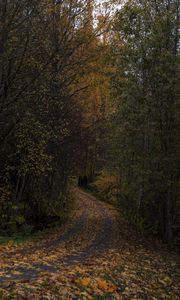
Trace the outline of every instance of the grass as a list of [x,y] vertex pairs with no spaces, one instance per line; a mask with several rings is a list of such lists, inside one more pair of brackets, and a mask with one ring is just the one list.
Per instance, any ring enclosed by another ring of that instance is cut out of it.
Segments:
[[6,245],[10,243],[18,245],[21,244],[28,242],[33,241],[39,240],[47,237],[47,236],[52,234],[58,230],[60,226],[66,222],[74,206],[74,202],[72,198],[70,198],[69,201],[67,209],[63,212],[60,212],[60,220],[54,223],[50,224],[47,225],[49,226],[40,230],[34,230],[33,227],[32,227],[28,225],[24,225],[21,230],[16,232],[16,231],[11,234],[7,234],[6,232],[0,231],[0,245]]
[[31,233],[21,232],[16,232],[11,235],[6,235],[6,233],[0,235],[0,245],[5,245],[10,243],[18,245],[29,241],[39,240],[39,239],[43,238],[53,232],[54,232],[54,227],[46,229],[36,231],[36,232]]
[[10,243],[18,245],[24,243],[31,241],[35,241],[43,238],[54,232],[56,229],[56,227],[59,227],[62,223],[55,227],[53,226],[50,228],[46,228],[42,230],[39,230],[35,232],[30,233],[22,232],[16,232],[11,235],[6,235],[6,233],[2,234],[0,234],[0,245],[5,245]]

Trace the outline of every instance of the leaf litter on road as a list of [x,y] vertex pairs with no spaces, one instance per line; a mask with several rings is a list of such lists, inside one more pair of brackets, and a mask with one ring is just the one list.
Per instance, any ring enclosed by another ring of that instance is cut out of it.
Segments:
[[[153,248],[150,244],[146,243],[133,232],[127,223],[119,213],[108,205],[97,200],[93,197],[79,190],[76,189],[78,213],[75,213],[74,217],[71,223],[67,224],[67,228],[63,228],[63,232],[57,233],[37,243],[29,243],[17,247],[13,243],[0,247],[0,261],[1,265],[0,274],[0,299],[10,299],[21,300],[25,299],[42,300],[63,300],[93,299],[98,300],[102,299],[145,300],[156,300],[162,299],[179,300],[179,269],[177,255],[169,254],[167,250],[161,246]],[[65,231],[67,235],[63,235]]]

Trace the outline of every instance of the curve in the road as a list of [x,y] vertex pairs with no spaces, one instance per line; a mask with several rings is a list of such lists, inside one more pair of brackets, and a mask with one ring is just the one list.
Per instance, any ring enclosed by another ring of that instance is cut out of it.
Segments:
[[[38,277],[39,273],[45,272],[54,273],[59,271],[61,266],[66,265],[76,265],[82,263],[87,260],[90,256],[95,255],[99,255],[103,251],[114,246],[114,237],[113,233],[115,224],[114,220],[109,212],[109,207],[90,195],[76,188],[76,196],[81,202],[82,212],[79,218],[74,226],[69,228],[69,230],[54,240],[50,240],[49,242],[44,245],[43,244],[40,246],[44,246],[46,254],[49,253],[50,256],[52,251],[57,248],[61,247],[61,244],[69,241],[75,239],[80,233],[86,235],[85,229],[88,224],[88,218],[90,218],[89,211],[96,213],[98,212],[99,224],[95,238],[89,241],[89,244],[84,247],[80,245],[80,250],[78,249],[77,253],[73,254],[66,255],[55,260],[53,264],[33,263],[31,267],[18,266],[14,268],[13,265],[8,266],[4,271],[3,269],[3,275],[0,275],[0,286],[3,286],[6,282],[10,282],[24,280],[33,280]],[[29,249],[28,253],[33,250],[34,249]]]

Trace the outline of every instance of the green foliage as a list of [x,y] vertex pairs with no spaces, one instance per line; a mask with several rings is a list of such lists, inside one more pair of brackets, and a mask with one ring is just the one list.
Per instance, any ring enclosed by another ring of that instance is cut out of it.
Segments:
[[177,116],[178,104],[177,98],[178,86],[178,46],[177,42],[178,36],[177,29],[178,1],[156,1],[156,4],[151,1],[140,1],[129,1],[117,12],[114,25],[114,31],[112,53],[116,70],[112,78],[112,95],[115,107],[110,121],[111,135],[111,148],[109,154],[110,167],[118,170],[120,180],[119,184],[120,196],[119,201],[134,212],[134,221],[140,229],[143,225],[137,220],[146,220],[146,224],[168,240],[172,240],[173,227],[177,219],[177,211],[178,167],[178,129],[179,125]]
[[56,2],[23,0],[20,2],[11,0],[0,3],[0,229],[10,235],[27,229],[27,226],[40,227],[46,227],[46,219],[64,219],[67,199],[69,178],[75,170],[77,166],[76,162],[82,153],[82,146],[79,142],[80,133],[84,131],[82,124],[82,102],[85,78],[89,73],[89,68],[92,58],[86,49],[89,35],[92,34],[91,40],[94,40],[94,31],[88,32],[84,26],[89,7],[85,1],[60,1]]

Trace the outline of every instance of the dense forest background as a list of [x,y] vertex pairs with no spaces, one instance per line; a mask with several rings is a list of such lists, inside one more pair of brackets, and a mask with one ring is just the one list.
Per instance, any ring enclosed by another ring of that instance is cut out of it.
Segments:
[[135,0],[123,1],[117,6],[120,1],[102,1],[103,7],[94,1],[76,0],[21,0],[1,0],[0,5],[0,227],[1,233],[12,234],[18,230],[40,227],[50,219],[61,218],[70,197],[70,181],[73,176],[86,178],[88,185],[103,197],[123,208],[130,220],[140,231],[146,230],[161,237],[170,243],[177,238],[179,231],[180,203],[178,199],[179,170],[178,149],[179,141],[178,100],[179,20],[179,0]]

